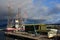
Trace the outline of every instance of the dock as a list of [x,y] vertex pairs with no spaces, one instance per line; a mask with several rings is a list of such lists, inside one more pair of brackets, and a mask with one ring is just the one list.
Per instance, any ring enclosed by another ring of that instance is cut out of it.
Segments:
[[37,40],[51,40],[46,36],[48,35],[41,35],[35,36],[35,34],[30,34],[26,32],[5,32],[5,33],[8,37],[9,35],[14,36],[25,39]]

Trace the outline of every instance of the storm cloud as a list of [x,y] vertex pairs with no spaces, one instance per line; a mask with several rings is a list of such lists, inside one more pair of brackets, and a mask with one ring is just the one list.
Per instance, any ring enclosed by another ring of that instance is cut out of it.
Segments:
[[[58,23],[56,22],[60,21],[60,15],[59,17],[60,13],[60,1],[58,0],[0,0],[0,9],[2,6],[2,9],[7,11],[8,12],[8,8],[7,10],[9,4],[13,9],[13,13],[15,14],[18,12],[18,8],[21,8],[21,13],[24,19],[25,18],[34,19],[38,19],[42,20],[40,19],[47,20],[42,23]],[[6,14],[2,14],[2,16],[4,15]],[[1,16],[1,12],[0,14]],[[8,14],[9,13],[7,13],[7,14]]]

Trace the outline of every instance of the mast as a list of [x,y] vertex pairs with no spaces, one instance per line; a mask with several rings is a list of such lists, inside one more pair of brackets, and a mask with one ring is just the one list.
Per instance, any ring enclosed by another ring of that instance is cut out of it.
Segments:
[[7,27],[11,27],[12,23],[11,25],[12,21],[12,15],[11,8],[12,7],[8,6],[8,20]]
[[[16,14],[15,25],[16,29],[20,28],[23,29],[26,27],[23,25],[23,19],[21,15],[21,8],[18,8],[18,13]],[[17,29],[16,31],[18,31]],[[22,30],[21,29],[21,31],[22,31]]]
[[18,8],[18,12],[16,16],[16,20],[18,20],[20,25],[21,25],[23,20],[21,14],[21,8]]
[[23,22],[21,15],[21,9],[18,8],[18,13],[16,14],[15,23],[21,25],[22,25],[22,20]]
[[12,6],[11,8],[12,4],[11,6],[11,1],[9,0],[8,3],[7,7],[8,5],[8,16],[7,20],[8,18],[7,27],[13,27],[11,26],[12,24]]

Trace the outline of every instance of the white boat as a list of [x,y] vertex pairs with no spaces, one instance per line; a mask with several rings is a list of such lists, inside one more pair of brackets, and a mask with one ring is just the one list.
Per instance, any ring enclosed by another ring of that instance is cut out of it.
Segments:
[[57,31],[59,30],[55,29],[50,29],[50,31],[48,33],[48,38],[52,38],[56,36],[57,35]]

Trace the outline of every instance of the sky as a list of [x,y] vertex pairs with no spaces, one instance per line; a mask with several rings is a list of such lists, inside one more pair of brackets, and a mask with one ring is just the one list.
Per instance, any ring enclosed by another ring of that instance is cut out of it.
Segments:
[[[45,19],[46,21],[44,23],[58,23],[60,21],[60,16],[59,15],[60,15],[60,0],[33,0],[34,4],[37,9],[37,11],[34,12],[37,13],[37,16],[35,16],[35,18]],[[36,15],[36,14],[35,14]],[[40,17],[39,17],[40,16]]]
[[[47,21],[43,22],[44,23],[56,23],[60,21],[60,0],[0,0],[0,9],[2,6],[2,9],[6,11],[7,10],[8,11],[7,7],[8,9],[8,6],[11,6],[12,7],[14,11],[12,12],[17,13],[18,12],[18,8],[21,8],[21,14],[22,14],[24,18],[37,19],[42,19]],[[2,17],[4,15],[3,13]],[[7,17],[6,15],[5,18]],[[1,16],[1,12],[0,14]]]

